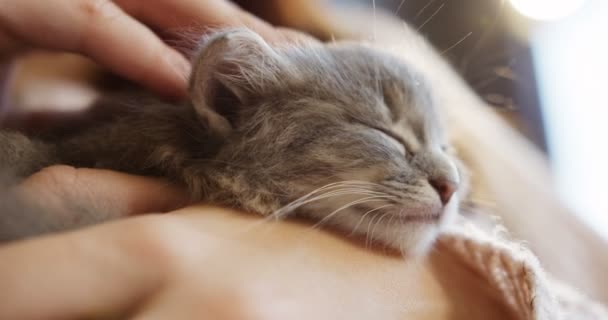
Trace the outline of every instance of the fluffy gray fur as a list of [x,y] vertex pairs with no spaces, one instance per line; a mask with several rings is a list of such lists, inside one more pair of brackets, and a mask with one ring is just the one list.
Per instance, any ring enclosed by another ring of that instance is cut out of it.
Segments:
[[432,88],[425,83],[424,72],[394,56],[359,43],[309,44],[272,48],[253,32],[240,29],[220,32],[205,41],[195,62],[190,87],[191,103],[179,105],[167,104],[156,101],[143,101],[135,108],[131,103],[117,108],[118,101],[105,101],[120,110],[104,121],[69,135],[47,135],[27,138],[19,133],[0,133],[0,143],[11,147],[0,153],[0,163],[25,176],[53,163],[84,167],[106,168],[138,174],[164,176],[186,185],[195,199],[238,208],[269,216],[303,215],[352,233],[410,252],[420,251],[431,243],[440,227],[457,210],[458,196],[451,196],[460,179],[454,160],[445,151],[446,142],[435,110]]

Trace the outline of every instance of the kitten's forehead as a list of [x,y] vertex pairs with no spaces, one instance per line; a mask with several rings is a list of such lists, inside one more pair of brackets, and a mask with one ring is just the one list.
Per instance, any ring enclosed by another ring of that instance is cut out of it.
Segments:
[[329,48],[328,50],[334,62],[333,72],[341,74],[339,77],[333,78],[331,74],[326,75],[331,78],[344,82],[342,93],[348,93],[357,102],[354,107],[360,107],[365,114],[369,115],[370,110],[379,112],[388,111],[384,116],[388,116],[393,124],[406,136],[416,137],[422,143],[426,143],[433,138],[438,128],[437,117],[435,110],[432,88],[428,83],[421,72],[401,59],[375,49],[359,45],[343,45]]
[[307,107],[301,110],[309,115],[317,113],[329,119],[339,119],[345,114],[351,119],[366,125],[390,130],[407,140],[411,140],[411,145],[427,145],[435,141],[440,127],[434,110],[432,88],[425,80],[422,72],[401,59],[378,49],[355,43],[339,43],[329,45],[304,48],[293,48],[284,52],[286,60],[290,61],[291,69],[283,76],[284,81],[286,104],[293,105],[295,101],[306,101]]

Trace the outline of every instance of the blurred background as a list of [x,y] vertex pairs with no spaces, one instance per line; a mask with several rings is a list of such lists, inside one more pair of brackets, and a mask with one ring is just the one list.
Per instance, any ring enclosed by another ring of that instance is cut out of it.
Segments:
[[[608,74],[608,1],[603,0],[360,0],[361,5],[374,6],[396,13],[427,37],[449,60],[474,89],[515,127],[547,154],[550,160],[557,187],[565,203],[604,236],[608,238],[608,202],[602,201],[608,196],[603,188],[603,181],[608,181],[608,115],[604,96],[608,90],[604,88]],[[350,3],[354,1],[343,0],[337,2]]]

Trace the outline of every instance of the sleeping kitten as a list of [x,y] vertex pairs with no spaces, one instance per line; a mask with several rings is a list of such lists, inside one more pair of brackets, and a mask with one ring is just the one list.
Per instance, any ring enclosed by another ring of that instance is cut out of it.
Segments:
[[[164,176],[186,185],[195,199],[280,217],[295,214],[309,217],[347,232],[370,237],[374,240],[409,253],[421,252],[432,242],[442,224],[457,212],[459,176],[454,159],[446,152],[446,142],[435,110],[433,92],[418,69],[391,55],[359,43],[308,44],[273,49],[258,35],[248,30],[238,29],[220,32],[206,41],[194,63],[190,86],[191,104],[174,105],[155,101],[140,101],[137,108],[114,101],[106,102],[121,110],[102,122],[70,135],[47,134],[28,138],[18,133],[0,132],[0,144],[11,147],[0,150],[0,166],[13,169],[21,176],[26,176],[48,165],[60,163],[80,167],[106,168],[138,174]],[[0,229],[0,234],[10,233]]]

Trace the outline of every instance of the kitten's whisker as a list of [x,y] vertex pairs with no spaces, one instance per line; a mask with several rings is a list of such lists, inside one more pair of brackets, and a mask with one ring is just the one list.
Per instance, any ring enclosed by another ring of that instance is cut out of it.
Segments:
[[343,183],[344,182],[335,182],[323,186],[316,189],[303,196],[293,202],[309,197],[315,194],[316,193],[323,191],[327,189],[340,187]]
[[[314,201],[319,197],[325,198],[329,196],[344,195],[350,195],[348,194],[357,195],[380,195],[395,198],[391,195],[385,194],[386,193],[377,192],[373,192],[365,190],[355,189],[339,189],[322,194],[318,195],[311,199],[302,199],[307,203]],[[296,203],[300,205],[300,202]]]
[[471,31],[455,43],[444,50],[439,54],[443,56],[453,49],[459,45],[463,42],[473,34],[473,31]]
[[[368,188],[379,187],[383,187],[382,185],[368,181],[356,180],[343,180],[345,181],[332,182],[320,187],[297,199],[277,210],[260,221],[259,224],[273,220],[278,220],[289,214],[298,208],[309,203],[333,197],[337,197],[347,195],[360,195],[368,197],[376,197],[379,199],[372,201],[378,201],[382,199],[387,200],[399,200],[396,196],[382,192],[368,189]],[[355,205],[360,202],[369,201],[362,198],[354,201],[349,205]],[[390,206],[391,204],[384,206]],[[253,227],[259,223],[256,223]]]
[[[383,254],[386,254],[386,249],[388,245],[389,244],[385,241],[381,240],[381,246],[378,248],[381,248]],[[381,220],[386,216],[384,215],[380,217],[378,221],[372,229],[372,231],[371,238],[374,239],[374,237],[373,235],[376,228],[379,224],[380,224]],[[386,229],[385,232],[387,231]]]
[[401,0],[401,1],[396,10],[395,9],[395,14],[398,15],[400,11],[406,0]]
[[[356,192],[360,193],[365,192],[371,194],[379,194],[386,195],[386,193],[377,191],[362,189],[359,186],[359,189],[348,189],[349,187],[360,185],[376,185],[373,183],[361,181],[341,181],[337,182],[331,183],[314,190],[284,206],[283,208],[279,209],[275,212],[284,211],[290,209],[292,210],[306,203],[308,203],[315,200],[306,200],[312,197],[316,197],[315,194],[327,190],[329,193],[331,189],[342,188],[337,191],[344,191],[348,190],[354,193]],[[323,192],[322,194],[317,196],[324,196]]]
[[374,225],[372,229],[370,235],[370,239],[371,237],[373,241],[373,236],[376,229],[383,219],[388,215],[390,215],[390,212],[386,212],[380,216],[378,220]]
[[431,4],[436,0],[429,0],[429,2],[415,15],[414,19],[417,19]]
[[[399,242],[399,252],[403,253],[401,237],[402,236],[398,233],[403,230],[399,229],[401,228],[393,228],[392,232],[392,236],[391,239],[399,239],[398,244]],[[393,221],[396,217],[401,215],[403,213],[404,209],[402,208],[397,215],[391,215],[391,217],[388,221],[386,225],[388,225],[390,226]]]
[[343,210],[355,205],[368,202],[384,200],[386,198],[384,197],[379,196],[375,196],[373,197],[369,197],[356,200],[349,203],[335,210],[323,218],[318,222],[311,227],[315,228],[321,225],[338,213]]
[[368,223],[368,224],[365,235],[366,235],[365,246],[367,248],[369,248],[372,242],[372,239],[370,239],[370,235],[369,233],[371,226],[376,218],[381,217],[378,215],[376,215],[372,217]]
[[376,183],[367,181],[357,180],[346,180],[342,181],[333,183],[336,184],[351,185],[370,186],[383,186],[380,184]]
[[385,199],[393,199],[392,196],[380,193],[374,193],[358,192],[350,190],[346,191],[340,190],[320,195],[315,197],[311,199],[306,199],[303,201],[288,205],[274,212],[272,215],[278,218],[283,216],[287,213],[291,212],[299,207],[312,202],[328,198],[344,195],[356,195],[375,196],[382,197]]
[[426,21],[423,24],[418,27],[416,31],[418,32],[427,24],[442,10],[445,5],[445,3],[443,3]]
[[328,195],[332,195],[338,193],[345,193],[374,195],[381,195],[392,196],[385,193],[354,188],[341,188],[343,189],[331,190],[314,196],[310,194],[295,200],[289,204],[285,205],[284,208],[286,208],[294,205],[298,205],[303,202],[313,201],[318,197],[324,197]]
[[368,185],[377,186],[381,186],[381,184],[376,183],[368,181],[360,180],[343,180],[335,183],[340,183],[357,184]]
[[349,236],[353,236],[356,232],[359,227],[366,217],[367,215],[371,214],[371,213],[382,209],[387,207],[394,206],[393,204],[388,204],[370,210],[363,214],[359,221],[358,222],[353,228],[353,230],[349,235]]
[[299,197],[302,198],[312,196],[316,194],[316,193],[325,192],[329,192],[329,191],[342,188],[343,189],[352,188],[352,189],[365,191],[372,192],[378,192],[380,191],[376,191],[369,188],[364,188],[360,186],[354,185],[335,185],[322,189],[318,189],[303,196],[304,197]]
[[505,0],[501,0],[499,5],[495,13],[490,19],[492,22],[489,26],[485,27],[484,30],[478,38],[478,39],[475,43],[462,58],[458,68],[461,74],[465,75],[465,76],[469,74],[469,67],[472,60],[479,52],[483,48],[484,44],[496,30],[497,26],[503,21],[502,16],[505,11],[506,2]]
[[[400,239],[399,236],[400,236],[399,232],[401,231],[400,228],[393,228],[392,233],[391,239]],[[390,219],[388,220],[387,225],[392,225],[393,220],[398,216],[396,215],[391,215]],[[400,212],[400,215],[403,210],[403,208]]]
[[310,192],[309,192],[308,196],[315,193],[326,189],[340,186],[353,185],[368,185],[373,183],[363,181],[351,180],[345,180],[347,181],[342,181],[330,183],[316,189]]

